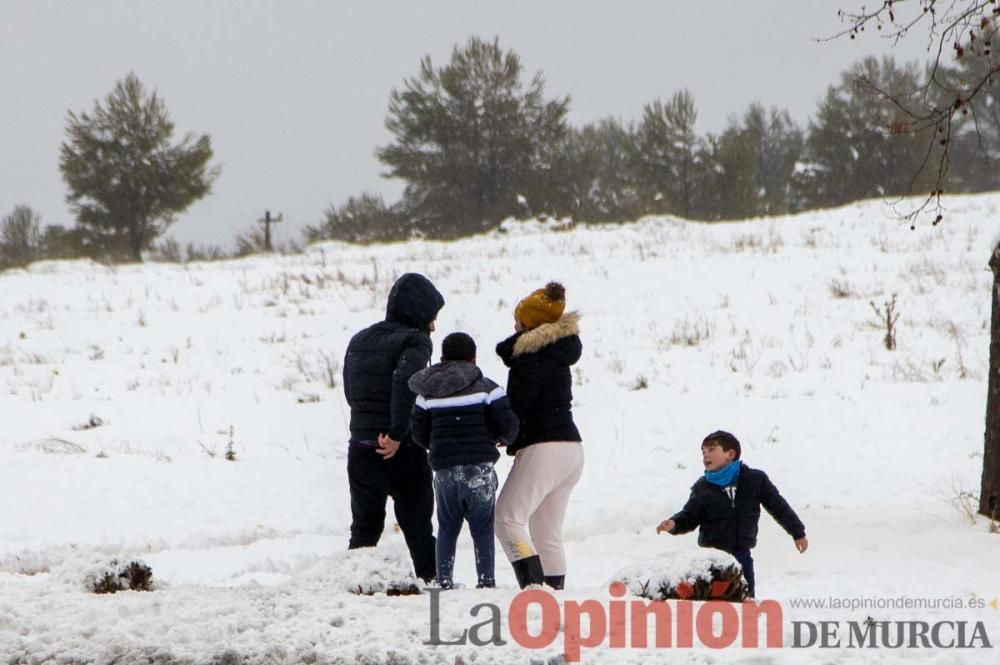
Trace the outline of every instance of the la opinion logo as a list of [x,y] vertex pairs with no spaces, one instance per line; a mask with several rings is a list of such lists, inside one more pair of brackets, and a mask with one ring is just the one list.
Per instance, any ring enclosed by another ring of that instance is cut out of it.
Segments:
[[[508,608],[508,628],[511,639],[521,647],[540,650],[551,646],[562,632],[564,656],[567,662],[579,662],[582,649],[601,646],[607,641],[609,648],[648,648],[650,618],[653,623],[653,641],[656,648],[691,648],[697,642],[707,647],[718,649],[732,646],[740,636],[743,648],[757,648],[759,644],[759,619],[766,618],[765,647],[783,647],[782,629],[783,615],[781,605],[776,601],[733,603],[709,599],[696,608],[691,599],[695,588],[686,582],[677,586],[678,601],[617,600],[626,596],[627,587],[617,580],[607,588],[612,600],[564,600],[561,607],[556,597],[543,589],[526,589],[514,596]],[[484,619],[463,630],[457,640],[445,641],[440,638],[440,589],[428,589],[430,596],[430,638],[425,645],[507,645],[501,635],[502,609],[494,603],[479,603],[470,609],[470,617]],[[710,597],[721,598],[729,587],[729,581],[716,581],[710,587]],[[536,634],[529,627],[529,610],[532,606],[539,608],[541,620]]]

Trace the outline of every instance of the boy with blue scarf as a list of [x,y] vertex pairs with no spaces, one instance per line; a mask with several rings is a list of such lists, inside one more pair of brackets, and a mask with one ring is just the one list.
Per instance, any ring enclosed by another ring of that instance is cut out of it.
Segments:
[[740,461],[741,447],[736,437],[726,431],[716,431],[706,437],[702,443],[702,452],[705,474],[692,487],[690,497],[682,510],[660,524],[656,531],[679,535],[699,528],[698,545],[727,551],[741,564],[749,589],[749,597],[755,597],[754,565],[750,551],[756,544],[760,514],[760,505],[764,507],[794,540],[796,549],[801,553],[806,551],[808,544],[802,522],[763,471],[751,468]]

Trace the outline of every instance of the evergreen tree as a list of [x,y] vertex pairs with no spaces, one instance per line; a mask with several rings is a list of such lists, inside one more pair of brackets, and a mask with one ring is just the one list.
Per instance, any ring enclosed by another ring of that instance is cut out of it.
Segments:
[[756,146],[751,135],[744,131],[739,120],[731,117],[727,127],[720,136],[708,135],[706,143],[706,158],[711,167],[711,176],[710,197],[705,202],[709,219],[741,219],[753,216],[756,208],[757,191],[755,183],[756,157]]
[[69,229],[59,225],[49,225],[44,228],[42,235],[42,255],[49,259],[72,259],[88,257],[93,258],[98,254],[93,244],[94,240],[91,234],[85,229],[79,226]]
[[40,228],[40,215],[27,205],[18,205],[0,221],[0,267],[22,267],[37,259],[42,258],[43,252],[43,238]]
[[784,214],[795,209],[792,194],[793,176],[803,148],[804,140],[802,131],[794,122],[787,111],[772,107],[768,113],[760,103],[753,103],[744,116],[742,131],[754,149],[754,200],[751,214],[757,216]]
[[[1000,85],[984,85],[978,94],[970,98],[962,110],[954,115],[949,148],[949,160],[952,189],[956,191],[977,192],[1000,189]],[[941,88],[947,91],[964,90],[973,82],[989,78],[991,63],[981,58],[960,58],[954,68],[940,69],[936,75],[942,82]],[[938,106],[951,102],[947,92],[939,93]]]
[[643,205],[647,212],[660,213],[671,212],[687,218],[695,217],[699,183],[703,180],[702,165],[698,158],[699,142],[694,130],[697,114],[693,96],[686,90],[680,90],[665,104],[658,100],[644,106],[643,116],[636,133],[635,148],[636,171],[641,174],[643,189]]
[[634,220],[644,212],[639,197],[639,184],[634,169],[634,132],[613,118],[608,118],[570,132],[560,154],[566,164],[559,169],[567,174],[565,181],[570,201],[570,213],[575,220],[586,222],[618,222]]
[[927,163],[927,139],[910,132],[910,118],[897,102],[913,99],[920,89],[918,67],[912,63],[899,67],[890,56],[880,61],[874,58],[865,59],[843,74],[840,85],[829,88],[817,111],[816,118],[811,122],[805,149],[806,170],[801,182],[804,199],[812,206],[829,206],[865,198],[908,194],[930,186],[934,175],[929,168],[921,171],[921,165]]
[[498,40],[489,43],[474,37],[462,48],[456,46],[448,65],[435,69],[429,56],[422,59],[419,74],[391,93],[386,126],[396,141],[377,150],[378,159],[390,169],[385,175],[406,180],[403,205],[418,229],[435,236],[453,236],[489,229],[506,217],[556,212],[564,199],[559,184],[564,174],[556,172],[558,149],[568,130],[565,120],[569,98],[545,100],[542,74],[536,74],[528,84],[522,83],[522,63],[515,53],[501,50]]
[[408,239],[412,234],[413,229],[406,224],[405,217],[396,209],[387,207],[381,195],[365,193],[357,197],[350,197],[344,205],[338,207],[331,205],[324,214],[324,220],[320,225],[307,227],[304,233],[307,242],[314,242],[326,240],[337,240],[356,243],[387,242]]
[[773,108],[768,111],[760,103],[752,103],[742,117],[731,117],[725,130],[718,136],[708,135],[706,142],[705,156],[701,159],[707,164],[711,185],[702,202],[708,219],[736,219],[785,213],[795,207],[792,194],[793,176],[802,151],[803,139],[801,131],[791,119],[787,111]]
[[[908,189],[926,195],[902,216],[913,224],[924,212],[930,212],[935,225],[943,220],[944,207],[941,197],[947,189],[987,187],[996,180],[990,162],[988,140],[990,97],[994,97],[998,68],[995,51],[1000,21],[996,0],[955,0],[945,3],[938,0],[918,0],[911,2],[886,0],[859,7],[846,7],[837,12],[847,27],[839,35],[857,39],[868,28],[874,28],[869,32],[896,41],[904,41],[916,34],[918,39],[926,38],[931,60],[926,76],[917,89],[898,93],[876,78],[860,77],[866,87],[891,104],[897,118],[892,125],[894,131],[923,142],[923,157],[916,161]],[[949,72],[948,60],[958,61],[959,73]],[[985,128],[978,127],[979,116],[988,121]]]
[[207,166],[212,154],[209,136],[188,134],[177,144],[170,143],[174,128],[163,103],[156,93],[149,94],[133,73],[118,82],[102,103],[95,101],[93,114],[68,112],[67,139],[61,146],[60,169],[69,189],[67,199],[76,215],[78,223],[91,234],[98,246],[113,257],[141,260],[141,252],[151,246],[178,214],[210,191],[220,168]]

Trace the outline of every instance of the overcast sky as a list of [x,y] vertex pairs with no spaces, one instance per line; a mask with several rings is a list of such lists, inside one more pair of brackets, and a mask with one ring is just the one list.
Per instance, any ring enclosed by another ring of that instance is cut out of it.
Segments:
[[927,58],[919,40],[894,49],[873,35],[860,40],[814,41],[841,29],[836,9],[862,3],[850,0],[584,0],[479,2],[455,0],[325,2],[301,0],[88,0],[0,0],[0,214],[7,215],[16,204],[32,205],[48,223],[73,225],[57,163],[68,110],[87,111],[130,71],[162,96],[179,132],[209,133],[222,173],[211,195],[191,206],[170,231],[178,240],[231,246],[238,231],[251,226],[267,208],[285,215],[275,237],[297,239],[303,226],[320,222],[324,209],[362,191],[380,192],[390,204],[398,198],[402,183],[383,178],[373,150],[391,140],[383,125],[390,91],[418,71],[419,58],[428,53],[437,66],[446,63],[454,45],[473,35],[500,39],[501,46],[519,53],[528,76],[542,70],[548,96],[571,95],[569,122],[577,126],[607,116],[637,120],[645,103],[687,87],[696,98],[699,132],[716,131],[753,101],[785,108],[804,126],[826,88],[855,60],[869,54],[893,53],[898,59]]

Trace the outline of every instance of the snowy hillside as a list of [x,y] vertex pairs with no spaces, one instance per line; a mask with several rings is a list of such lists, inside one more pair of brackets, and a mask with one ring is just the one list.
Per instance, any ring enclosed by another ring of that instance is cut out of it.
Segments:
[[[460,329],[475,337],[484,374],[504,383],[507,375],[491,348],[511,331],[516,301],[554,277],[566,285],[569,308],[581,310],[584,355],[575,373],[575,411],[588,461],[567,516],[567,598],[608,600],[608,583],[622,567],[696,548],[696,536],[656,536],[655,525],[680,507],[701,471],[699,445],[704,434],[725,428],[741,438],[747,464],[765,469],[805,522],[811,547],[804,556],[766,513],[756,554],[758,596],[783,602],[788,642],[793,619],[984,621],[995,647],[1000,638],[1000,609],[828,610],[791,608],[792,599],[843,597],[995,598],[1000,595],[1000,536],[962,515],[963,492],[979,492],[987,372],[991,275],[985,265],[1000,234],[1000,194],[952,199],[943,225],[909,231],[879,201],[781,219],[709,225],[655,217],[628,225],[555,231],[535,222],[455,243],[416,242],[370,249],[323,243],[301,256],[255,258],[204,264],[107,267],[87,262],[48,262],[0,277],[0,663],[351,663],[359,653],[370,663],[543,662],[562,654],[562,640],[537,652],[516,646],[429,646],[429,596],[356,596],[344,590],[365,562],[345,553],[350,515],[346,474],[347,408],[339,385],[342,354],[352,332],[381,318],[390,284],[403,271],[424,272],[447,298],[433,340]],[[920,649],[612,649],[584,648],[583,662],[663,662],[667,656],[694,662],[997,662],[999,651]],[[513,574],[498,551],[496,592],[460,590],[441,596],[441,639],[450,640],[475,622],[468,610],[481,601],[507,607],[516,592]],[[86,573],[113,558],[139,557],[152,567],[157,591],[96,596],[82,587]],[[876,312],[896,294],[898,349],[889,352]],[[456,581],[474,584],[471,541],[464,531],[457,558]],[[391,562],[403,548],[401,535],[389,532],[380,548]],[[512,462],[504,456],[497,466],[502,480]]]

